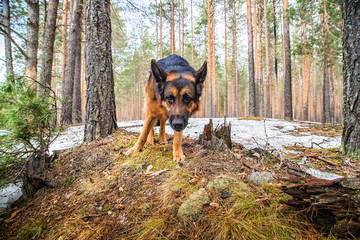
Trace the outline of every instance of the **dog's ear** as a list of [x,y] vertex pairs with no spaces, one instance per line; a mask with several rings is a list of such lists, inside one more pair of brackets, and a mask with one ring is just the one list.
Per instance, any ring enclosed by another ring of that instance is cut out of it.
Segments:
[[163,85],[163,83],[165,83],[167,75],[161,68],[154,58],[152,61],[151,59],[151,71],[154,78],[158,86],[158,87]]
[[203,84],[206,78],[207,72],[207,62],[205,61],[200,69],[195,73],[196,85],[196,91],[199,96],[201,96],[202,91],[203,87]]

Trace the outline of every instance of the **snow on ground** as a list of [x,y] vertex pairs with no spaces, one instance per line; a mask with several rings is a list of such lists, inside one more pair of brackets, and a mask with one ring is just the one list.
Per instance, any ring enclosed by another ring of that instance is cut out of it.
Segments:
[[[230,118],[226,121],[231,123],[232,136],[232,140],[242,144],[249,149],[257,147],[264,148],[267,142],[268,144],[268,148],[284,151],[284,146],[291,146],[296,143],[308,147],[316,147],[320,146],[325,148],[340,147],[341,137],[329,137],[313,135],[307,132],[298,132],[298,129],[303,128],[309,128],[309,124],[317,124],[319,123],[301,122],[292,122],[273,119],[257,120],[243,120],[235,118]],[[57,138],[51,146],[50,151],[64,149],[82,144],[83,135],[83,126],[77,126],[73,127],[70,127]],[[203,130],[204,125],[209,123],[209,118],[191,118],[187,127],[183,132],[183,136],[196,139]],[[140,132],[144,121],[142,120],[137,120],[135,121],[126,121],[118,122],[118,127],[123,128],[129,131]],[[223,123],[224,119],[220,118],[214,118],[213,121],[214,128],[219,124]],[[166,125],[166,134],[172,134],[174,132],[169,125]],[[154,132],[158,132],[159,127],[156,127]]]

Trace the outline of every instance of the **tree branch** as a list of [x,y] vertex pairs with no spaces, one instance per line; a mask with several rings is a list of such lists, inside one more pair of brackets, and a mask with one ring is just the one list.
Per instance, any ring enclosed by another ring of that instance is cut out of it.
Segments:
[[29,59],[29,57],[26,53],[17,43],[4,29],[0,28],[0,31],[4,34],[2,35],[6,35],[8,38],[9,36],[9,38],[19,50],[23,56],[27,59]]

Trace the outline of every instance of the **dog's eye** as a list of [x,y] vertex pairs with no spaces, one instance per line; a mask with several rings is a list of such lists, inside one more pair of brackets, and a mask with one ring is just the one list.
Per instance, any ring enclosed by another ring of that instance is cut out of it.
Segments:
[[169,95],[165,97],[165,99],[169,104],[173,104],[175,99],[174,100],[174,96],[170,95]]
[[192,98],[190,95],[184,95],[183,98],[183,102],[187,105],[191,103],[193,99]]

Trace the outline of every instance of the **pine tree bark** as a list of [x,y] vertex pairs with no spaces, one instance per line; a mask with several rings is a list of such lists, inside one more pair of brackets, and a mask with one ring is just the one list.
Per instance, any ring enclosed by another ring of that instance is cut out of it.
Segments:
[[256,116],[256,103],[255,105],[256,98],[255,86],[254,65],[253,44],[253,36],[252,21],[251,4],[251,0],[247,0],[247,24],[248,44],[248,59],[249,79],[249,106],[248,108],[249,116]]
[[52,85],[51,81],[52,79],[52,72],[54,52],[55,34],[56,26],[57,12],[58,8],[59,0],[50,0],[48,6],[46,24],[44,30],[43,50],[42,63],[42,68],[40,76],[40,82],[43,83],[39,86],[40,94],[46,97],[50,95],[50,89]]
[[359,63],[360,59],[360,39],[358,35],[360,31],[360,5],[358,1],[348,0],[343,0],[342,5],[343,31],[343,73],[344,79],[343,83],[344,87],[343,92],[344,97],[343,116],[343,123],[342,146],[343,152],[348,155],[352,155],[356,157],[360,157],[360,122],[359,118],[360,114],[360,67]]
[[264,117],[264,95],[263,91],[264,87],[263,80],[263,54],[262,29],[262,2],[263,1],[259,0],[258,5],[259,6],[258,11],[258,21],[259,27],[258,25],[259,33],[259,63],[258,67],[259,67],[258,73],[259,83],[259,97],[258,102],[259,100],[258,111],[258,115],[262,117],[263,115]]
[[160,58],[163,58],[163,45],[162,30],[162,4],[161,0],[160,0],[159,4],[160,10]]
[[174,21],[174,0],[171,0],[170,4],[171,6],[171,10],[170,27],[170,50],[171,54],[175,54],[175,35],[174,24],[175,26]]
[[272,77],[271,60],[270,45],[269,32],[269,28],[267,20],[267,0],[264,0],[264,9],[265,29],[265,38],[266,44],[265,42],[266,54],[266,89],[265,87],[266,92],[265,97],[266,95],[266,105],[265,110],[266,114],[264,115],[268,118],[271,118],[272,116],[271,104],[272,100],[272,94],[271,96],[272,88]]
[[91,141],[101,137],[105,137],[112,133],[117,129],[116,118],[116,112],[114,86],[113,67],[111,45],[111,31],[110,8],[110,0],[87,0],[86,5],[86,44],[85,48],[86,64],[86,75],[87,89],[86,94],[87,98],[84,137],[84,141]]
[[236,2],[237,1],[233,0],[233,16],[232,23],[233,43],[233,47],[232,62],[233,82],[233,102],[234,100],[233,113],[234,117],[238,117],[239,115],[239,104],[238,77],[237,58],[237,33],[236,14]]
[[10,37],[11,35],[10,26],[10,9],[9,0],[3,0],[3,23],[5,27],[4,31],[6,32],[6,35],[4,35],[5,53],[6,70],[6,74],[10,74],[13,73],[13,66],[12,49],[12,45]]
[[288,0],[283,0],[284,6],[284,34],[285,56],[285,68],[284,89],[284,116],[285,120],[293,120],[292,101],[292,91],[291,70],[291,66],[290,45],[290,38],[289,25],[288,12],[287,14],[288,6]]
[[226,0],[224,0],[224,25],[225,23],[224,30],[224,34],[225,42],[224,51],[225,71],[224,75],[225,81],[225,88],[224,93],[225,91],[224,102],[224,108],[225,116],[228,117],[229,117],[228,104],[228,79],[227,74],[228,76],[227,67],[227,25],[226,27],[227,21],[227,13],[226,15],[227,9],[226,4]]
[[34,88],[38,88],[35,83],[34,85],[32,80],[37,80],[37,65],[38,61],[37,58],[39,38],[39,0],[26,0],[28,9],[27,32],[26,53],[28,57],[25,64],[25,75]]
[[[81,56],[81,18],[83,6],[83,0],[75,0],[74,5],[69,36],[69,41],[67,53],[67,59],[66,63],[64,79],[64,83],[62,87],[62,94],[63,102],[61,112],[61,120],[60,120],[62,124],[73,124],[73,103],[74,85],[74,81],[76,60],[80,51]],[[81,65],[78,64],[77,66],[79,69]]]
[[82,110],[81,105],[82,107],[81,90],[81,78],[82,80],[81,71],[82,63],[81,58],[82,60],[81,51],[81,43],[82,23],[81,18],[83,17],[81,15],[79,24],[76,25],[76,32],[80,34],[77,35],[76,44],[75,58],[74,75],[74,85],[73,100],[72,113],[73,123],[82,123]]
[[194,43],[193,32],[194,34],[193,28],[194,30],[193,23],[193,0],[191,0],[191,44],[192,60],[192,66],[194,66]]
[[65,85],[64,84],[65,69],[66,65],[67,53],[67,36],[68,36],[67,32],[68,26],[67,28],[68,20],[68,0],[64,0],[63,2],[62,17],[62,22],[61,33],[62,37],[61,52],[61,86]]
[[275,81],[275,87],[273,91],[271,93],[273,97],[272,112],[273,117],[280,117],[279,104],[279,92],[280,92],[279,88],[278,69],[278,65],[277,46],[277,31],[276,12],[276,0],[273,0],[273,25],[274,45],[274,61]]

